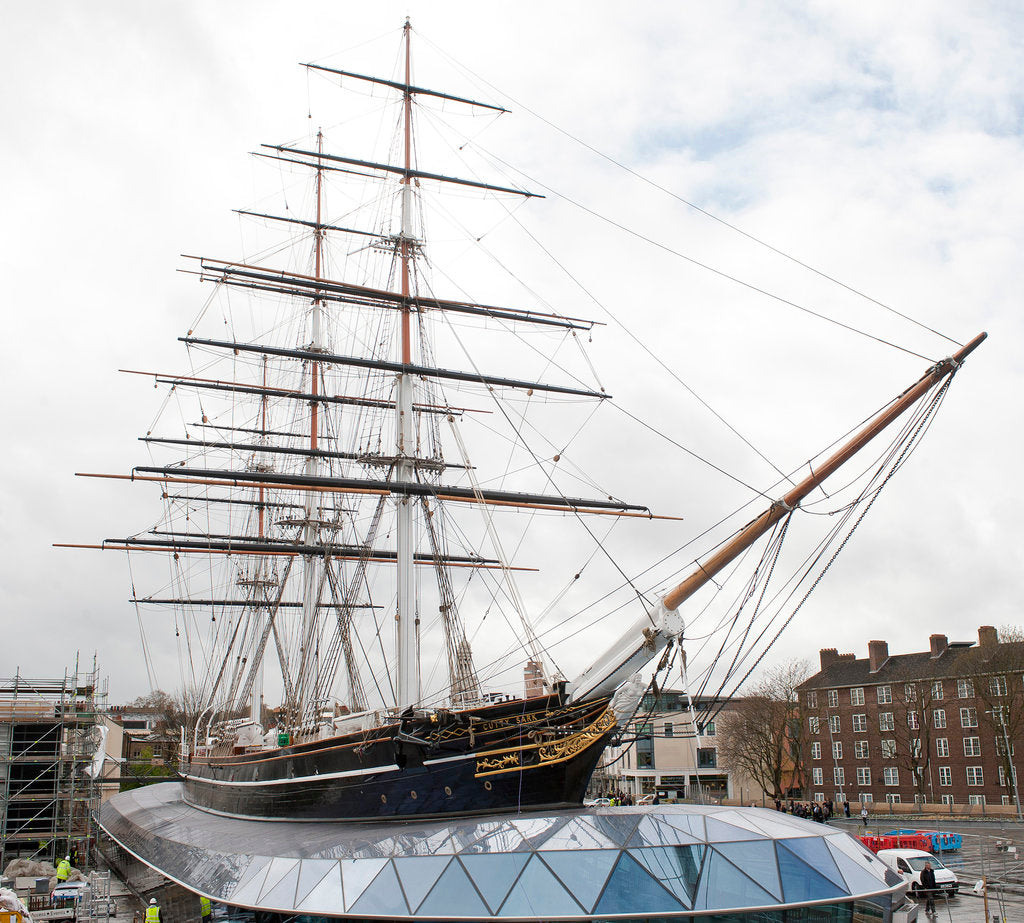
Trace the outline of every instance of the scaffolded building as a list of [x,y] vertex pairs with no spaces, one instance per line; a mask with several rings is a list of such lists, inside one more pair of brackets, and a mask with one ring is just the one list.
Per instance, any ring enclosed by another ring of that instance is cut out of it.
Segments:
[[99,717],[106,705],[106,688],[99,689],[95,660],[91,672],[80,672],[78,664],[59,678],[29,678],[18,673],[12,678],[0,679],[0,869],[17,857],[53,861],[67,854],[84,866],[94,837],[93,818],[101,800],[96,755],[104,746]]

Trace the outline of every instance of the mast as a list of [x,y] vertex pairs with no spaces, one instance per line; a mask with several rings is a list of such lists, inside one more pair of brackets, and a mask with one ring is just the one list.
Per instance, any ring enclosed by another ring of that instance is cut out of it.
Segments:
[[[420,680],[418,642],[418,621],[416,608],[413,559],[415,540],[413,525],[414,502],[412,497],[405,495],[397,499],[397,588],[396,611],[397,663],[397,706],[401,711],[420,700]],[[405,51],[405,85],[403,90],[404,152],[404,174],[401,181],[401,229],[399,237],[401,270],[401,347],[403,365],[410,365],[412,360],[411,332],[410,275],[413,236],[412,229],[411,74],[410,23],[407,17],[404,27]],[[407,483],[415,478],[413,456],[415,449],[413,419],[413,401],[414,379],[404,371],[398,374],[396,435],[397,479]]]

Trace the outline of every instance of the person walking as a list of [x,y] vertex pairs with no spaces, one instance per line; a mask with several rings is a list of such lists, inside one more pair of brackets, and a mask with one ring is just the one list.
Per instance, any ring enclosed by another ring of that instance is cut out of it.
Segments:
[[851,818],[851,813],[850,804],[848,800],[843,800],[843,809],[845,818]]
[[868,823],[868,811],[866,805],[863,805],[860,814],[862,821],[864,827],[866,828]]
[[65,856],[65,858],[58,864],[56,872],[56,877],[58,884],[67,882],[71,871],[72,866],[70,860],[70,856]]
[[935,916],[935,906],[934,899],[936,884],[935,873],[931,866],[930,862],[925,862],[924,867],[920,874],[921,888],[925,898],[925,911],[926,915]]

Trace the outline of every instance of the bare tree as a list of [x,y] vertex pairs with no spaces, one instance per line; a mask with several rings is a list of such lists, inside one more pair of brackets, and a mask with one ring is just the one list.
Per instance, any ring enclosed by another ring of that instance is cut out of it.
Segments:
[[931,776],[934,736],[934,706],[936,701],[937,684],[930,680],[920,680],[903,684],[902,688],[895,689],[893,697],[894,721],[893,739],[896,743],[894,759],[898,767],[907,771],[912,779],[915,791],[915,800],[922,803],[934,800],[934,781]]
[[723,763],[742,771],[774,798],[785,797],[794,780],[802,778],[806,747],[806,731],[799,717],[796,688],[812,674],[808,662],[793,660],[765,674],[727,714],[723,712],[720,720],[721,728],[719,747]]
[[162,733],[175,733],[181,728],[192,729],[203,707],[201,697],[197,689],[182,689],[173,694],[157,689],[128,703],[130,708],[143,709],[155,715],[155,729]]

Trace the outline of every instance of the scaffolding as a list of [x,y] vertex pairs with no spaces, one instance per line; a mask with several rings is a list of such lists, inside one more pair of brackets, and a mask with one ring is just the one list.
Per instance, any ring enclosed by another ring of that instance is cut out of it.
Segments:
[[0,870],[17,857],[53,862],[69,854],[77,867],[86,868],[94,837],[93,816],[99,804],[100,788],[91,764],[104,739],[99,729],[106,706],[107,686],[99,687],[95,657],[91,672],[80,671],[78,663],[61,678],[28,678],[18,673],[11,679],[0,679]]

